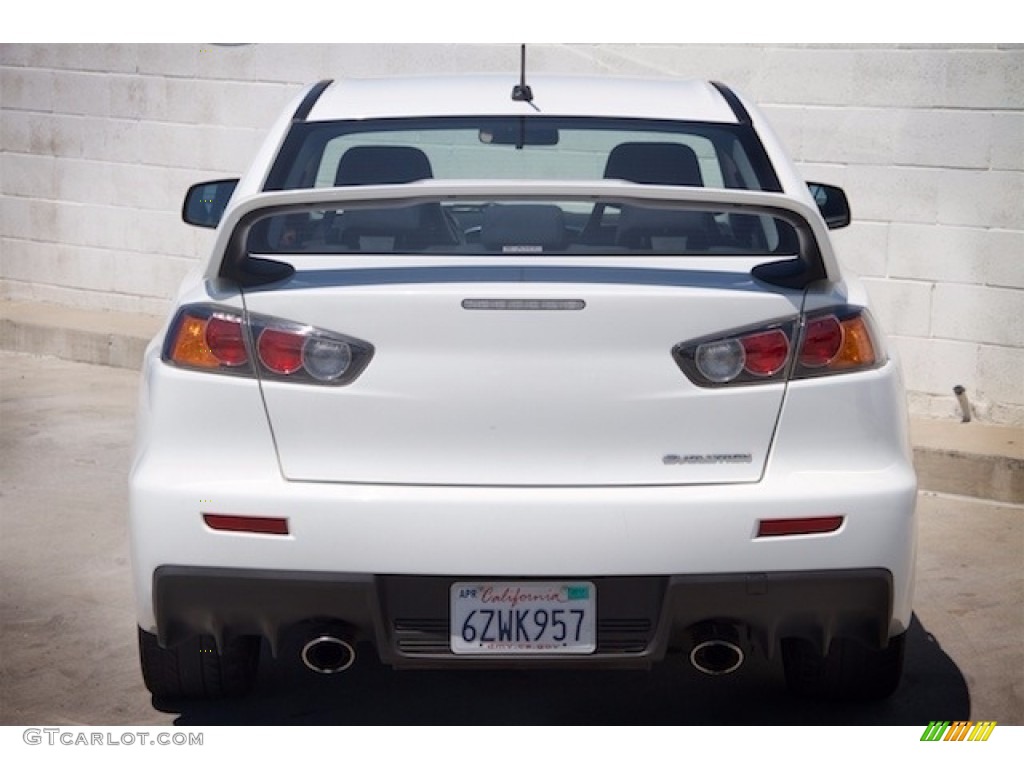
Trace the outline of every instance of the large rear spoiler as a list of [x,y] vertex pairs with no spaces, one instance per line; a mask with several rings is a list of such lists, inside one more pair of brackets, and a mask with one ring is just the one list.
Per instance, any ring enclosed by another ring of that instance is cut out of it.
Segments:
[[580,200],[593,203],[630,204],[701,211],[770,215],[789,223],[798,235],[798,255],[758,265],[751,273],[756,279],[778,286],[801,289],[819,281],[837,281],[840,271],[827,234],[827,227],[818,209],[782,194],[755,191],[648,185],[613,180],[584,182],[508,181],[451,181],[425,180],[404,184],[322,188],[266,192],[231,201],[220,227],[205,273],[208,279],[228,279],[245,286],[262,285],[289,277],[294,271],[290,264],[248,254],[246,245],[251,227],[268,216],[321,209],[327,206],[362,207],[405,206],[428,202],[499,199],[506,201]]

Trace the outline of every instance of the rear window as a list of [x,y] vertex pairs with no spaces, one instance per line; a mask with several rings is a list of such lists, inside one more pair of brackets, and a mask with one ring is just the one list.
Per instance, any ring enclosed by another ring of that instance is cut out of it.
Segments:
[[[589,118],[546,117],[401,119],[304,123],[294,125],[268,178],[267,190],[406,184],[422,180],[524,180],[583,181],[613,179],[639,184],[778,191],[778,181],[750,125]],[[248,246],[249,253],[398,253],[443,252],[454,254],[506,253],[689,254],[789,255],[796,252],[797,240],[789,224],[771,216],[723,211],[666,208],[623,202],[570,199],[530,201],[488,198],[431,201],[409,205],[316,210],[274,215],[251,228]]]
[[585,118],[481,118],[400,119],[303,123],[294,125],[270,174],[265,189],[270,190],[408,182],[426,178],[449,180],[464,179],[591,180],[613,178],[637,183],[780,191],[779,183],[752,128],[743,124],[709,124],[688,122]]

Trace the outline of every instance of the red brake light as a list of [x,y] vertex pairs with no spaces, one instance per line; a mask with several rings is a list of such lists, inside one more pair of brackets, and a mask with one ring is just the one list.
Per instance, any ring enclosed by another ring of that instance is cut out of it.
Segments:
[[285,375],[293,373],[302,367],[302,350],[304,342],[304,336],[294,333],[267,328],[260,333],[257,344],[260,361],[271,371],[281,375]]
[[740,340],[745,351],[746,361],[744,368],[747,372],[759,377],[769,377],[781,371],[786,364],[789,354],[789,339],[782,330],[776,328],[771,330],[742,337]]
[[229,366],[239,366],[248,363],[248,353],[244,341],[241,320],[238,316],[218,315],[212,315],[206,323],[205,339],[211,354],[222,364]]
[[832,314],[809,321],[806,327],[800,353],[800,364],[812,368],[818,368],[828,365],[838,353],[843,343],[843,329],[838,319]]

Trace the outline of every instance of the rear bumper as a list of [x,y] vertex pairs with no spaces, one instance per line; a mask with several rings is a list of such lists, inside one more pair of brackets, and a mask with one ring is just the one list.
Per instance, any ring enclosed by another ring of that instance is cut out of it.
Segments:
[[854,638],[874,648],[886,645],[892,613],[892,574],[882,569],[590,578],[597,588],[597,651],[585,657],[523,657],[477,658],[453,655],[449,649],[448,605],[450,585],[461,578],[394,576],[245,569],[163,566],[155,572],[153,588],[159,640],[168,646],[197,634],[216,636],[220,641],[237,635],[259,635],[268,639],[275,654],[291,645],[290,636],[313,622],[339,622],[348,628],[354,640],[373,643],[383,663],[403,668],[528,665],[645,667],[663,658],[669,650],[689,648],[693,626],[710,621],[738,626],[741,643],[771,656],[781,639],[799,637],[825,649],[833,637]]
[[[261,476],[242,482],[167,485],[165,479],[137,472],[133,484],[131,523],[138,624],[148,631],[158,631],[156,575],[162,568],[223,569],[233,573],[310,574],[331,583],[341,573],[352,583],[372,582],[381,575],[518,579],[627,577],[655,576],[694,580],[745,577],[775,579],[778,574],[883,571],[889,574],[891,593],[886,611],[888,636],[903,632],[910,624],[916,542],[915,489],[913,473],[899,466],[853,477],[811,478],[795,488],[786,483],[692,488],[525,489],[398,487],[298,484]],[[287,517],[288,535],[269,535],[213,530],[204,523],[203,513]],[[759,537],[759,520],[841,515],[842,527],[830,533]],[[724,604],[714,615],[728,613]],[[800,611],[803,597],[793,603]]]
[[[138,626],[172,643],[191,632],[260,634],[277,644],[288,623],[322,615],[347,621],[392,663],[432,663],[430,658],[400,656],[383,608],[408,593],[423,605],[441,599],[443,605],[420,617],[446,625],[447,584],[453,576],[505,580],[583,578],[626,590],[625,602],[636,602],[640,580],[657,584],[644,599],[653,635],[631,659],[642,664],[660,656],[689,624],[705,617],[741,620],[757,628],[755,635],[770,654],[777,638],[793,634],[826,643],[830,636],[854,636],[877,643],[906,630],[911,621],[916,547],[916,486],[894,367],[843,377],[826,387],[813,380],[791,383],[768,465],[760,482],[704,485],[540,487],[353,484],[287,481],[282,477],[268,426],[253,382],[222,377],[220,398],[193,396],[202,376],[167,368],[152,359],[141,397],[139,446],[131,477],[130,526]],[[211,530],[203,513],[288,519],[287,536]],[[829,533],[759,537],[761,520],[842,516],[842,527]],[[869,599],[842,574],[873,574],[887,586],[868,589]],[[263,600],[280,607],[277,615],[261,614]],[[149,407],[167,398],[188,408]],[[769,598],[755,597],[760,584],[770,584]]]

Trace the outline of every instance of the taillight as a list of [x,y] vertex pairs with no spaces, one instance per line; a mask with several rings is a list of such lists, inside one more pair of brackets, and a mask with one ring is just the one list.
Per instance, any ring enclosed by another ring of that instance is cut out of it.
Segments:
[[317,337],[307,340],[303,347],[302,356],[303,366],[312,377],[323,382],[331,382],[341,377],[347,372],[353,361],[353,347],[347,342],[329,338]]
[[714,387],[761,383],[780,380],[785,377],[796,327],[796,321],[789,321],[734,334],[730,336],[688,344],[681,344],[672,350],[673,356],[679,366],[693,382],[701,386]]
[[872,368],[884,362],[868,313],[860,308],[842,307],[808,314],[802,325],[796,320],[778,322],[716,338],[677,345],[671,353],[679,366],[696,385],[707,387],[717,387],[776,382],[788,378],[799,379]]
[[290,375],[300,369],[302,365],[302,349],[304,342],[303,337],[295,333],[291,333],[270,328],[266,328],[259,334],[257,344],[260,362],[273,373],[284,376]]
[[851,372],[874,368],[885,362],[878,335],[866,310],[858,308],[839,308],[809,315],[805,324],[797,362],[792,377],[798,379],[844,372]]
[[211,317],[207,322],[205,334],[206,342],[212,354],[220,364],[232,367],[245,365],[248,361],[248,353],[245,344],[241,318],[234,316],[218,314]]
[[814,369],[826,366],[834,360],[842,345],[843,339],[843,330],[839,320],[832,314],[811,320],[806,324],[800,350],[799,361],[802,366]]
[[165,345],[164,356],[181,365],[193,368],[216,369],[222,364],[213,352],[207,340],[207,329],[211,318],[206,316],[196,316],[184,314],[176,318],[173,328],[173,334],[168,337],[169,344]]
[[729,339],[702,344],[696,349],[693,359],[698,372],[710,382],[721,384],[732,382],[743,370],[746,363],[744,345],[740,340]]
[[788,359],[790,346],[788,336],[777,328],[769,331],[747,335],[740,340],[744,349],[746,361],[744,370],[755,376],[762,377],[770,377],[781,371],[784,367]]
[[164,344],[163,360],[182,368],[287,381],[334,385],[342,385],[353,381],[367,365],[374,349],[367,343],[331,332],[276,318],[250,314],[246,316],[239,310],[200,304],[183,307],[175,316]]

